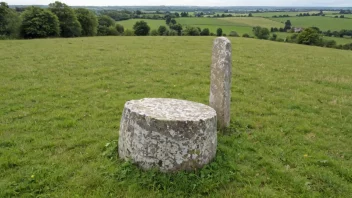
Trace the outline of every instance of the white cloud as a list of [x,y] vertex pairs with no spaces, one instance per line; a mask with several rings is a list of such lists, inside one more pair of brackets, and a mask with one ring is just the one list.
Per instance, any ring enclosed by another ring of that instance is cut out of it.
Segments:
[[[114,6],[137,5],[150,5],[148,6],[157,5],[184,5],[207,6],[336,6],[334,7],[343,6],[352,6],[352,0],[265,0],[267,1],[259,0],[167,0],[169,1],[161,0],[127,0],[123,1],[103,0],[63,0],[60,1],[72,6],[75,5],[84,5],[107,6],[107,5]],[[56,0],[3,0],[11,5],[46,5]]]

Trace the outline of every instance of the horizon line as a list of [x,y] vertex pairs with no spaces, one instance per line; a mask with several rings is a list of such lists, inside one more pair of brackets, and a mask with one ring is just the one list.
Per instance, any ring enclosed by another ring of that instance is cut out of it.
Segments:
[[[208,5],[210,6],[186,5],[70,5],[66,4],[69,6],[77,6],[96,7],[138,7],[136,6],[145,7],[220,7],[218,8],[225,7],[277,7],[296,8],[314,8],[318,7],[323,8],[352,8],[352,5],[346,6],[322,6],[324,5],[318,6],[306,6],[302,5],[296,6],[282,6],[258,5],[254,5],[256,6],[250,5],[252,6],[239,5],[235,6],[235,5],[212,6]],[[7,4],[10,6],[47,6],[50,4]]]

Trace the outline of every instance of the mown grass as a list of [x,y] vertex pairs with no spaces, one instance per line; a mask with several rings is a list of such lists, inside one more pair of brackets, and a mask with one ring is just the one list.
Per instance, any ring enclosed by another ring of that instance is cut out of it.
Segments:
[[321,16],[311,16],[309,17],[296,17],[276,18],[271,18],[271,21],[272,20],[284,23],[288,20],[292,21],[291,22],[293,27],[305,27],[303,28],[312,27],[317,27],[324,31],[330,30],[334,31],[338,31],[344,29],[351,29],[348,27],[352,27],[352,19],[342,18],[323,17]]
[[202,170],[185,173],[169,174],[141,171],[133,165],[119,160],[117,154],[117,145],[119,125],[124,103],[129,100],[147,97],[168,97],[208,103],[212,37],[96,37],[91,38],[0,41],[0,76],[0,197],[220,197],[349,197],[352,193],[352,94],[351,87],[352,81],[351,52],[347,51],[242,38],[231,39],[233,46],[233,63],[231,117],[231,131],[219,133],[217,158]]

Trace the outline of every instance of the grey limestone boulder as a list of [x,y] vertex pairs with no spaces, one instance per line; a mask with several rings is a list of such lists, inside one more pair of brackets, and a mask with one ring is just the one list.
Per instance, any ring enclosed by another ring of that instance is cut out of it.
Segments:
[[120,126],[118,151],[120,158],[131,160],[145,170],[153,168],[156,168],[163,172],[172,172],[182,170],[191,170],[202,167],[210,162],[216,156],[217,140],[217,119],[215,110],[209,106],[189,101],[173,99],[153,98],[145,98],[147,99],[129,101],[125,105]]

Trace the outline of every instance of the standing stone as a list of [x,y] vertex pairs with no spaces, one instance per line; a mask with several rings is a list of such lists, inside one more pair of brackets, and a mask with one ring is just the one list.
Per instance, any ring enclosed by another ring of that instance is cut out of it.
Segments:
[[215,39],[214,43],[212,56],[211,75],[210,100],[210,106],[216,110],[218,120],[218,124],[220,128],[229,127],[230,123],[230,112],[231,90],[232,63],[231,55],[232,51],[231,43],[226,37],[220,37]]
[[215,110],[207,105],[183,100],[155,98],[145,98],[147,99],[129,101],[125,105],[120,126],[118,150],[120,159],[130,159],[142,168],[146,170],[156,168],[163,172],[172,172],[182,170],[192,170],[202,167],[210,162],[216,156],[217,140],[217,120]]

